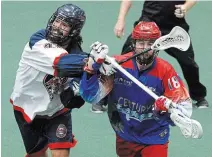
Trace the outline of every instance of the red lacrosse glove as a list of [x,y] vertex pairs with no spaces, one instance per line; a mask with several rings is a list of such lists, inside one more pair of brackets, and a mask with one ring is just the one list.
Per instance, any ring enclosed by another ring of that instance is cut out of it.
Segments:
[[155,111],[160,113],[167,112],[168,111],[167,107],[172,103],[172,101],[164,96],[160,96],[155,102],[154,105],[154,109]]

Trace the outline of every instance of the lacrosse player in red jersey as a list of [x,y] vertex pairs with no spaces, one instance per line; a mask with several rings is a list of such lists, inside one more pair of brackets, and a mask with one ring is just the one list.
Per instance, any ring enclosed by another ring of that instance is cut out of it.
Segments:
[[[149,1],[144,1],[142,13],[139,19],[135,21],[134,26],[140,21],[147,21],[151,22],[154,21],[159,27],[161,31],[162,35],[166,35],[171,31],[174,26],[179,26],[188,32],[190,27],[187,22],[185,17],[191,8],[196,4],[196,0],[172,1],[159,1],[155,0],[151,1],[147,0]],[[192,104],[198,108],[208,108],[209,106],[207,99],[206,101],[207,90],[205,86],[200,81],[199,73],[199,69],[198,65],[195,60],[193,47],[191,42],[189,49],[185,53],[179,50],[174,48],[164,50],[170,55],[176,59],[180,65],[185,79],[188,85],[189,93],[192,99],[195,103]],[[116,36],[120,38],[124,34],[125,19],[128,12],[133,2],[130,0],[122,0],[119,14],[117,22],[114,28],[114,32]],[[124,44],[122,50],[121,54],[128,53],[132,48],[132,39],[130,34]]]
[[[168,144],[170,133],[170,125],[174,126],[175,125],[179,126],[184,136],[192,136],[192,125],[197,123],[194,121],[191,122],[190,117],[192,113],[192,104],[191,99],[183,83],[171,65],[166,61],[158,57],[158,51],[152,50],[122,64],[122,67],[139,81],[160,97],[156,101],[148,94],[134,83],[125,75],[117,69],[114,69],[111,63],[103,62],[108,52],[108,46],[100,42],[96,42],[91,47],[90,57],[84,74],[80,84],[80,94],[84,100],[90,103],[96,103],[107,95],[108,97],[108,114],[110,122],[116,134],[116,152],[119,157],[168,157]],[[161,33],[157,25],[153,22],[140,22],[134,29],[132,34],[134,50],[126,54],[114,57],[117,62],[124,60],[152,46],[156,39],[160,37]],[[170,114],[169,107],[174,104],[178,105]],[[183,131],[186,129],[190,130],[189,135]],[[102,74],[100,80],[98,76],[98,71]]]

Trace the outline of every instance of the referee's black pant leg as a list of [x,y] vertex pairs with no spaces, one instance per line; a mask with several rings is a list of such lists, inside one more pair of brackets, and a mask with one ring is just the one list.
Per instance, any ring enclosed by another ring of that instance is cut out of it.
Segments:
[[195,61],[194,58],[194,53],[192,43],[191,44],[188,50],[184,52],[174,48],[172,48],[165,50],[167,53],[177,59],[177,60],[180,65],[185,79],[188,85],[190,95],[193,100],[198,100],[205,97],[207,93],[206,87],[200,82],[199,75],[199,67]]

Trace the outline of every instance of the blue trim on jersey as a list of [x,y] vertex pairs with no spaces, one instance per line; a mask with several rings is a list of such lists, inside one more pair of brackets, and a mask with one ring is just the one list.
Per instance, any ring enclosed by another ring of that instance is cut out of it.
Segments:
[[87,77],[88,77],[86,72],[84,72],[84,73],[81,80],[80,85],[80,94],[83,99],[87,102],[89,103],[93,103],[98,95],[99,89],[99,84],[98,80],[97,75],[95,75],[91,76],[88,80]]
[[74,54],[69,54],[65,55],[61,57],[60,58],[58,63],[57,64],[56,66],[55,64],[56,68],[57,68],[61,70],[66,69],[79,68],[83,69],[82,68],[85,64],[85,62],[86,64],[85,59],[88,58],[88,55]]
[[33,34],[30,38],[29,45],[31,49],[32,49],[32,48],[35,44],[37,42],[43,39],[45,39],[46,35],[46,31],[47,30],[43,29],[41,30],[40,30]]
[[76,54],[66,54],[68,55],[61,56],[57,64],[55,65],[54,66],[55,70],[57,70],[58,74],[58,76],[67,77],[75,77],[79,76],[81,77],[83,73],[83,68],[85,65],[85,59],[88,58],[88,55]]

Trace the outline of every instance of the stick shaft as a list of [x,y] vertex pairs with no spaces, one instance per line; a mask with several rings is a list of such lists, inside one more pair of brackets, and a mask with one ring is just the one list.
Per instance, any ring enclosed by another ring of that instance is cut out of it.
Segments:
[[118,62],[119,64],[123,64],[123,63],[128,61],[142,54],[146,53],[151,50],[151,48],[147,48],[149,49],[146,49],[143,51],[128,58],[124,60]]
[[158,97],[157,95],[144,85],[133,76],[123,68],[114,60],[110,57],[108,56],[106,56],[106,58],[109,62],[110,61],[111,64],[124,74],[136,84],[151,96],[156,100]]

